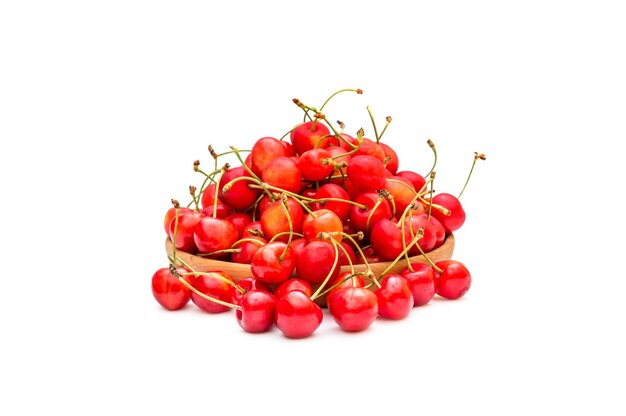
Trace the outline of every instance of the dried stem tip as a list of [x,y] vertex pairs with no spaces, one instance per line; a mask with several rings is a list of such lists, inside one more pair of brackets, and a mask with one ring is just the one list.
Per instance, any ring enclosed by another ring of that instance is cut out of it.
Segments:
[[199,160],[195,160],[193,164],[194,171],[196,172],[200,171],[199,170],[200,161]]
[[303,108],[304,108],[304,105],[299,99],[295,98],[291,100],[294,102],[293,103],[297,105],[298,107]]
[[180,208],[180,202],[175,199],[171,199],[171,204],[172,202],[173,207],[177,209]]
[[360,95],[363,94],[363,90],[361,89],[356,89],[356,93]]
[[316,112],[314,115],[315,118],[318,119],[326,119],[326,117],[323,113],[319,112]]
[[428,139],[427,143],[430,147],[434,149],[435,147],[434,141],[433,143],[431,139]]
[[208,148],[208,150],[213,158],[216,159],[218,158],[218,156],[214,149],[212,145],[209,145]]
[[197,188],[195,186],[191,185],[190,187],[189,185],[189,191],[192,196],[195,197],[196,192]]
[[484,154],[480,153],[474,152],[475,153],[475,157],[476,161],[477,159],[486,160],[486,156]]
[[386,122],[389,123],[393,122],[392,121],[392,117],[391,116],[387,116],[386,118]]

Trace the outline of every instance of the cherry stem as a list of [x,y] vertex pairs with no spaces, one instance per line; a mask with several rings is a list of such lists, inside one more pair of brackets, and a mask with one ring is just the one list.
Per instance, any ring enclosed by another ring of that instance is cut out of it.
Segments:
[[380,134],[379,139],[378,137],[378,142],[381,142],[379,141],[383,139],[382,138],[392,120],[391,116],[387,116],[386,119],[386,123],[383,129]]
[[355,92],[360,95],[364,92],[360,89],[342,89],[338,91],[337,91],[330,96],[326,100],[320,108],[319,111],[321,112],[331,99],[337,95],[343,92]]
[[384,197],[380,196],[379,197],[374,205],[371,210],[366,222],[366,230],[364,231],[369,232],[370,230],[370,225],[371,217],[372,219],[374,213],[382,203],[384,199]]
[[189,186],[189,192],[192,197],[192,201],[195,207],[195,212],[199,212],[199,208],[198,199],[196,196],[196,190],[195,186]]
[[376,143],[379,143],[380,140],[377,128],[373,115],[369,106],[367,106],[367,111],[368,113],[373,126],[374,131],[376,140]]
[[[181,274],[176,271],[175,266],[171,265],[170,268],[170,273],[174,276],[185,286],[194,293],[202,298],[210,301],[233,309],[242,310],[241,306],[226,302],[221,300],[205,294],[199,291],[186,281]],[[195,272],[191,274],[198,273]]]
[[298,126],[294,126],[293,128],[288,131],[283,135],[281,137],[279,140],[279,141],[283,141],[287,136],[292,133],[294,129],[295,130]]
[[[218,154],[217,156],[219,157],[231,154],[234,154],[235,152],[233,149],[232,151],[228,151],[223,153]],[[242,152],[250,153],[251,151],[252,150],[238,149],[237,148],[237,152],[241,153]]]
[[354,266],[347,251],[343,245],[335,240],[336,239],[331,239],[331,243],[332,243],[342,250],[342,251],[345,255],[349,264],[350,269],[352,274],[354,274],[355,273]]
[[431,142],[433,141],[429,139],[427,142],[428,146],[429,145],[433,152],[434,156],[434,161],[432,166],[430,170],[425,176],[431,175],[429,174],[432,172],[433,172],[436,166],[437,162],[437,151],[434,142]]
[[[402,228],[401,226],[403,251],[405,252],[405,261],[406,259],[408,269],[412,272],[414,271],[409,258],[408,253],[405,236],[405,224],[406,222],[403,216]],[[412,233],[412,227],[410,223],[409,226]],[[409,212],[411,211],[410,209]]]
[[261,180],[245,163],[240,154],[240,152],[236,147],[232,146],[230,146],[231,149],[244,168],[252,177],[257,179],[258,181],[262,181]]
[[208,276],[216,278],[228,284],[234,288],[238,291],[242,293],[246,293],[246,290],[241,287],[234,282],[217,273],[209,272],[197,272],[193,271],[189,273],[182,273],[181,276],[186,276],[190,275],[199,276]]
[[355,276],[361,275],[365,275],[365,273],[361,272],[357,272],[359,273],[353,273],[350,275],[345,277],[345,278],[331,286],[327,288],[322,292],[320,293],[318,297],[321,297],[328,294],[330,292],[338,287],[347,281],[347,280],[352,279],[353,281],[353,288],[354,286]]
[[250,242],[255,243],[261,246],[265,245],[266,244],[257,239],[251,238],[242,238],[232,244],[231,248],[234,248],[240,244],[244,242]]
[[316,202],[322,204],[322,205],[329,201],[331,202],[335,201],[338,202],[342,202],[353,205],[363,210],[367,210],[367,206],[363,204],[360,204],[356,202],[351,200],[347,200],[340,198],[324,198],[318,199],[306,198],[302,198],[305,199],[309,200],[312,202]]
[[256,200],[252,207],[252,221],[255,222],[256,220],[256,218],[257,208],[260,202],[263,198],[266,195],[262,194],[256,199]]
[[403,186],[415,194],[419,193],[411,186],[402,180],[393,179],[389,178],[386,178],[385,181],[388,182],[395,183],[399,184]]
[[[176,258],[177,244],[177,238],[179,219],[179,209],[177,206],[175,209],[175,222],[173,240],[173,247],[172,251],[174,258]],[[176,200],[171,200],[174,201]]]
[[333,246],[335,251],[335,256],[332,267],[324,280],[313,295],[309,298],[314,301],[319,296],[323,289],[330,279],[334,273],[337,267],[339,258],[339,250],[337,247],[338,242],[331,237],[331,242],[333,242]]
[[431,191],[430,189],[431,194],[431,198],[429,200],[427,216],[427,220],[430,221],[432,208],[432,196],[434,191],[433,186],[434,188],[434,181],[436,174],[435,170],[430,173],[430,185]]
[[[410,244],[403,249],[402,253],[400,253],[392,263],[381,273],[380,278],[386,275],[410,249],[414,245],[420,246],[417,243],[418,240],[423,237],[424,230],[421,226],[414,238],[412,240]],[[404,241],[404,234],[402,237]],[[420,251],[423,252],[420,247]]]
[[219,199],[218,197],[219,193],[219,188],[223,174],[227,169],[228,167],[225,165],[222,169],[222,173],[218,178],[216,182],[216,186],[215,197],[213,204],[213,215],[212,215],[214,219],[217,218],[217,203]]
[[[351,241],[359,253],[359,254],[363,260],[366,270],[365,276],[373,281],[377,280],[371,277],[375,276],[361,248],[351,235],[344,232],[333,232],[332,235],[336,234],[341,235]],[[376,281],[376,285],[380,287],[379,283]]]
[[392,213],[390,219],[394,217],[396,213],[396,206],[395,201],[392,195],[385,189],[381,189],[380,191],[379,189],[379,195],[388,200],[390,205],[392,209]]
[[439,273],[442,273],[443,271],[442,269],[437,266],[436,265],[422,249],[420,245],[418,244],[416,244],[416,245],[419,250],[421,254],[427,261],[431,267]]
[[460,199],[462,195],[466,188],[467,184],[468,184],[473,172],[474,168],[476,164],[477,160],[486,160],[486,158],[484,154],[480,154],[476,152],[474,152],[474,158],[469,174],[463,187],[457,198],[458,199]]
[[287,204],[287,196],[283,195],[280,202],[281,206],[284,211],[288,221],[289,227],[289,235],[288,239],[287,244],[278,259],[281,263],[283,261],[288,249],[289,249],[293,237],[294,231],[293,223]]
[[303,234],[295,232],[283,231],[285,232],[280,232],[273,236],[268,242],[268,244],[274,241],[283,236],[291,234],[300,238],[304,238]]

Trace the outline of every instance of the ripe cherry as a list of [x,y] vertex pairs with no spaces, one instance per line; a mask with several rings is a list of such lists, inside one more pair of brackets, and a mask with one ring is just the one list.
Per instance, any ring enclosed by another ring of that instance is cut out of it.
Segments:
[[302,279],[311,284],[318,285],[322,283],[330,273],[332,279],[338,276],[340,271],[340,266],[338,260],[336,265],[334,262],[336,250],[330,242],[326,241],[312,241],[304,247],[304,249],[297,259],[296,264],[296,274]]
[[171,239],[174,240],[174,236],[176,236],[175,241],[176,248],[179,250],[190,253],[195,253],[197,249],[194,239],[194,231],[196,226],[203,217],[203,215],[199,212],[192,211],[181,214],[178,217],[178,223],[175,218],[172,218],[169,227],[169,234]]
[[220,186],[219,199],[231,207],[238,210],[245,210],[252,206],[258,197],[259,192],[255,189],[248,187],[252,183],[249,181],[244,179],[234,183],[225,191],[224,188],[228,183],[235,179],[242,177],[248,177],[249,175],[243,166],[233,168],[229,169],[224,172],[220,180]]
[[395,175],[406,179],[410,181],[417,192],[420,192],[426,183],[426,181],[423,176],[411,171],[401,171]]
[[252,221],[251,217],[247,214],[243,213],[234,213],[225,218],[234,226],[237,231],[238,239],[244,238],[244,232],[246,228]]
[[350,222],[353,229],[367,233],[371,230],[376,223],[382,219],[391,217],[391,208],[387,200],[374,192],[366,192],[356,197],[354,201],[355,202],[366,207],[365,209],[355,205],[351,207],[350,216]]
[[397,176],[392,176],[386,180],[384,188],[386,190],[392,195],[396,209],[395,214],[396,218],[400,218],[407,207],[413,202],[416,192],[411,182],[404,178]]
[[292,250],[283,242],[275,241],[264,246],[259,249],[253,258],[251,264],[251,273],[259,280],[268,284],[277,284],[281,283],[289,278],[296,266],[296,260]]
[[450,215],[446,215],[438,209],[432,207],[431,215],[435,216],[442,224],[448,234],[449,234],[459,229],[465,221],[466,215],[457,197],[447,193],[441,193],[436,195],[432,200],[432,203],[443,207],[448,210]]
[[291,278],[284,282],[279,285],[274,291],[274,294],[278,300],[287,294],[287,293],[298,290],[304,293],[307,297],[311,297],[313,293],[312,287],[309,283],[304,280],[296,278]]
[[216,186],[213,182],[210,185],[206,187],[201,196],[201,204],[203,208],[206,208],[214,204],[214,201],[216,197]]
[[[194,240],[198,250],[202,253],[212,253],[218,251],[229,249],[237,240],[237,231],[233,225],[228,221],[224,219],[209,217],[204,217],[199,221],[194,229]],[[225,256],[218,254],[216,258]]]
[[436,235],[433,224],[427,219],[427,216],[421,215],[412,215],[409,217],[405,218],[404,236],[407,246],[411,242],[420,228],[423,228],[423,236],[417,242],[419,248],[415,244],[409,251],[409,255],[418,255],[421,253],[419,249],[420,248],[426,253],[434,248],[436,241]]
[[244,241],[238,241],[234,243],[232,247],[238,250],[231,253],[231,260],[233,263],[244,264],[250,264],[253,258],[256,253],[261,247],[267,243],[265,239],[258,237],[248,236],[250,237],[245,237]]
[[436,293],[444,298],[452,300],[462,297],[469,289],[471,285],[471,276],[467,268],[460,262],[452,260],[444,260],[436,263],[435,265],[439,270],[435,269],[436,273],[435,277]]
[[294,193],[299,193],[302,188],[302,175],[297,162],[289,157],[279,157],[269,162],[263,171],[262,176],[263,182],[286,191]]
[[328,285],[329,288],[334,287],[331,291],[327,293],[326,297],[326,301],[330,309],[332,304],[331,299],[338,291],[344,288],[358,287],[362,288],[366,285],[362,276],[363,275],[353,275],[349,272],[342,272],[338,277],[331,281]]
[[[183,308],[189,301],[191,297],[191,291],[176,277],[171,274],[169,268],[161,268],[156,271],[152,278],[152,292],[154,297],[161,306],[169,310],[177,310]],[[185,268],[180,267],[175,270],[180,274],[185,274],[191,272]],[[181,277],[189,283],[193,282],[193,275],[188,275]]]
[[216,212],[215,218],[225,219],[233,213],[232,208],[218,199],[217,201],[210,205],[202,209],[202,215],[208,217],[213,217],[213,213]]
[[[164,227],[166,234],[172,238],[172,235],[170,235],[169,226],[172,220],[176,215],[176,208],[172,207],[167,210],[167,211],[164,218]],[[179,216],[185,213],[190,213],[194,211],[189,208],[183,207],[179,207],[178,210],[178,214]]]
[[313,203],[313,209],[318,210],[324,208],[334,212],[340,219],[343,222],[348,219],[350,211],[352,205],[347,202],[343,202],[340,200],[350,200],[350,197],[346,191],[339,185],[331,183],[327,183],[320,187],[315,196],[316,199],[323,200],[326,198],[332,198],[332,200]]
[[287,294],[278,300],[276,307],[276,324],[286,337],[293,338],[304,338],[310,336],[321,324],[323,317],[323,313],[320,307],[311,300],[307,295],[300,291],[292,291]]
[[407,316],[414,305],[414,301],[410,290],[407,281],[397,274],[390,274],[383,278],[381,285],[375,292],[378,302],[378,312],[380,316],[390,319],[398,320]]
[[334,162],[330,159],[331,155],[328,150],[321,148],[315,148],[305,152],[299,157],[298,166],[304,179],[311,181],[320,181],[330,176],[334,169]]
[[324,232],[327,233],[336,233],[331,237],[340,242],[342,238],[341,233],[343,230],[343,224],[339,217],[333,212],[327,209],[319,209],[310,214],[306,215],[302,223],[302,232],[306,241],[311,242],[317,239],[320,233]]
[[376,320],[378,313],[378,304],[377,297],[373,292],[368,289],[357,287],[349,287],[340,289],[329,301],[329,308],[334,319],[341,328],[345,331],[353,332],[365,330]]
[[[290,223],[286,211],[288,211],[291,222],[293,228],[293,232],[300,233],[303,228],[304,213],[301,205],[292,198],[286,197],[286,209],[283,205],[283,201],[279,199],[271,204],[261,215],[261,224],[263,232],[266,238],[271,239],[276,235],[280,233],[288,233],[290,230]],[[277,238],[281,241],[287,241],[289,236],[287,234]]]
[[244,294],[250,291],[254,290],[259,291],[263,291],[271,293],[270,287],[266,284],[260,281],[253,276],[249,276],[238,281],[237,286],[245,291],[242,292],[235,288],[233,288],[232,293],[232,303],[238,304]]
[[386,175],[386,170],[382,162],[378,159],[372,156],[355,156],[350,159],[350,163],[347,169],[348,176],[353,186],[362,192],[375,191],[384,187]]
[[[398,225],[387,219],[382,219],[376,223],[372,229],[370,237],[371,244],[377,254],[383,259],[389,261],[393,260],[402,253],[403,249],[402,238],[402,232]],[[405,241],[408,246],[412,239],[410,239]]]
[[407,282],[410,290],[412,294],[415,307],[425,305],[434,297],[435,291],[435,273],[432,267],[427,264],[421,263],[411,263],[412,270],[407,267],[402,271],[401,275]]
[[379,144],[367,138],[363,138],[360,148],[356,151],[355,156],[365,155],[374,157],[383,163],[385,155],[383,150]]
[[323,148],[328,147],[331,139],[329,135],[330,133],[327,127],[317,120],[317,122],[309,121],[301,124],[292,130],[290,134],[290,140],[297,155],[302,155],[305,151],[313,149],[314,147]]
[[[192,284],[195,289],[204,294],[227,303],[232,303],[232,295],[234,288],[224,280],[224,279],[233,281],[227,273],[219,271],[209,272],[220,275],[225,278],[221,279],[207,274],[197,275]],[[227,306],[219,304],[204,298],[192,292],[191,297],[194,304],[204,311],[211,313],[220,313],[231,309]]]
[[245,293],[237,305],[241,308],[236,310],[236,318],[238,323],[246,332],[255,333],[267,332],[273,326],[276,316],[276,297],[271,293],[264,291],[253,290]]
[[264,169],[273,159],[280,157],[287,157],[292,156],[293,149],[288,149],[285,145],[286,143],[271,137],[263,137],[256,141],[251,150],[250,157],[251,161],[250,168],[260,178]]
[[384,153],[385,160],[388,160],[387,164],[385,165],[387,170],[394,175],[396,175],[399,165],[399,159],[397,154],[391,147],[384,143],[380,142],[379,145]]

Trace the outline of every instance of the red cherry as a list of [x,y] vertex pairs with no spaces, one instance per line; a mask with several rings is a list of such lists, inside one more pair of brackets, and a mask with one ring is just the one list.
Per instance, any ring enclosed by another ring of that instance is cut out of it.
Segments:
[[365,155],[374,157],[380,161],[383,162],[385,154],[383,150],[380,145],[373,141],[364,137],[362,140],[361,146],[355,154],[355,156]]
[[291,278],[284,282],[279,285],[274,292],[277,299],[280,299],[288,293],[297,290],[303,292],[308,297],[312,297],[313,291],[311,285],[307,282],[301,279],[295,278]]
[[[260,178],[264,169],[273,159],[280,157],[288,157],[294,155],[289,153],[289,149],[285,145],[286,143],[271,137],[263,137],[256,141],[251,150],[250,157],[251,161],[250,168]],[[292,148],[290,153],[294,152]]]
[[294,193],[299,193],[302,187],[302,174],[298,167],[298,163],[291,158],[287,157],[279,157],[269,162],[263,171],[262,176],[263,182],[286,191]]
[[202,215],[206,217],[213,217],[213,213],[217,207],[216,218],[224,219],[231,215],[233,211],[231,207],[219,200],[215,203],[206,207],[202,209]]
[[285,156],[291,157],[296,156],[295,151],[291,143],[288,142],[284,140],[280,140],[281,143],[286,150],[286,154]]
[[385,160],[389,159],[386,165],[387,170],[394,175],[396,174],[399,166],[399,159],[396,152],[389,146],[387,144],[380,142],[379,145],[384,153]]
[[[289,221],[281,200],[277,200],[261,213],[261,224],[263,232],[266,238],[271,239],[277,234],[282,233],[286,233],[290,231]],[[293,232],[300,233],[303,228],[304,213],[301,205],[292,198],[288,196],[287,201],[287,210],[291,218],[293,228]],[[289,236],[287,234],[277,238],[281,241],[287,241]]]
[[176,239],[175,244],[177,249],[189,253],[195,253],[197,249],[194,240],[194,231],[196,226],[203,217],[201,213],[192,211],[193,212],[184,213],[178,216],[178,225],[176,225],[176,218],[172,218],[169,227],[169,234],[172,241],[176,233]]
[[244,232],[246,228],[252,221],[251,217],[247,214],[243,213],[234,213],[225,218],[234,226],[237,231],[238,239],[244,238]]
[[[389,203],[377,193],[373,192],[366,192],[356,197],[354,202],[366,206],[366,210],[355,205],[351,207],[350,216],[350,221],[352,228],[358,231],[369,232],[377,222],[385,218],[391,218],[391,209]],[[368,217],[369,219],[369,229],[368,226]],[[381,202],[379,204],[378,202],[380,198]]]
[[214,201],[216,197],[216,186],[213,182],[210,185],[206,187],[201,196],[201,204],[203,208],[206,208],[214,204]]
[[246,293],[238,303],[241,309],[236,309],[236,316],[238,324],[247,332],[254,333],[259,333],[268,331],[274,323],[276,314],[276,298],[269,292],[253,290]]
[[375,191],[384,187],[386,175],[386,170],[382,162],[378,159],[372,156],[355,156],[350,159],[350,163],[347,169],[349,179],[354,187],[362,192]]
[[[169,231],[169,226],[172,219],[175,218],[176,214],[176,208],[172,207],[168,209],[164,218],[164,227],[166,234],[172,238]],[[178,214],[179,216],[185,213],[190,213],[194,211],[192,210],[184,207],[180,207],[179,209],[178,207]]]
[[[413,215],[405,219],[405,224],[404,237],[407,245],[409,245],[414,238],[419,229],[423,227],[423,237],[417,240],[417,243],[423,252],[429,252],[435,246],[436,240],[436,234],[432,223],[428,221],[427,216],[418,215],[414,216]],[[409,255],[418,255],[421,253],[415,244],[409,251]]]
[[402,271],[401,275],[407,282],[413,297],[415,307],[425,305],[434,297],[435,291],[435,273],[432,267],[423,263],[411,263],[413,271],[412,271],[407,267]]
[[237,283],[238,286],[246,292],[242,292],[233,287],[232,294],[232,303],[239,304],[239,302],[245,293],[254,290],[259,291],[263,291],[271,293],[270,287],[266,284],[260,281],[253,276],[252,276],[241,279]]
[[420,175],[414,172],[410,171],[400,171],[402,172],[397,172],[396,176],[404,178],[410,181],[417,192],[419,192],[425,186],[426,180]]
[[[376,223],[372,229],[370,237],[371,244],[375,252],[383,259],[389,261],[393,260],[402,253],[403,249],[402,240],[402,232],[395,223],[387,219],[382,219]],[[405,243],[408,245],[410,240]]]
[[300,195],[306,198],[308,198],[315,199],[318,191],[317,190],[314,186],[312,186],[310,187],[305,189],[300,192]]
[[400,218],[409,204],[411,204],[415,196],[415,190],[411,182],[404,178],[397,176],[391,176],[386,182],[384,188],[386,190],[393,196],[393,200],[396,208],[395,214],[396,218]]
[[431,208],[431,215],[435,216],[442,224],[448,234],[457,230],[462,226],[466,219],[466,215],[457,197],[447,193],[437,194],[432,200],[432,203],[443,207],[450,211],[450,215],[446,215],[442,212],[434,207]]
[[292,291],[287,294],[278,300],[276,307],[276,324],[286,337],[293,338],[304,338],[310,336],[321,324],[323,317],[323,313],[320,307],[312,301],[302,291]]
[[340,273],[340,267],[339,263],[333,268],[336,250],[330,242],[324,241],[312,241],[304,247],[304,249],[297,259],[296,264],[296,274],[302,279],[311,284],[318,285],[322,283],[330,273],[333,280]]
[[330,152],[322,148],[317,148],[306,151],[299,158],[298,166],[304,179],[311,181],[320,181],[330,176],[334,169],[334,162],[330,159],[331,155]]
[[253,241],[244,241],[236,243],[233,247],[239,250],[235,252],[231,253],[231,260],[233,263],[244,264],[250,264],[253,258],[256,253],[261,247],[268,242],[264,239],[259,237],[247,236],[245,240],[253,240],[258,241],[258,243]]
[[339,250],[339,262],[340,266],[349,265],[350,263],[355,264],[356,262],[356,256],[354,250],[350,244],[348,244],[344,239],[341,243],[341,244],[347,253],[347,257],[343,250]]
[[413,307],[414,301],[410,290],[407,281],[397,274],[389,274],[380,282],[381,286],[375,293],[378,301],[378,312],[380,316],[390,319],[398,320],[407,316]]
[[290,247],[292,250],[296,259],[300,256],[305,247],[307,243],[305,239],[303,238],[294,238],[291,243]]
[[[311,242],[318,238],[319,233],[323,232],[332,233],[339,233],[343,231],[343,224],[339,217],[333,212],[327,209],[321,209],[319,210],[313,211],[313,215],[309,214],[305,216],[302,225],[302,232],[306,241]],[[342,238],[341,234],[336,234],[331,237],[340,242]]]
[[290,140],[297,155],[300,155],[306,151],[315,148],[313,147],[323,148],[328,147],[330,140],[328,128],[320,122],[314,122],[310,122],[302,123],[291,131],[290,136]]
[[452,260],[444,260],[436,263],[435,266],[442,270],[441,273],[436,271],[435,279],[436,291],[437,294],[447,299],[453,300],[462,297],[469,289],[471,285],[471,276],[467,268],[460,262]]
[[[217,251],[229,249],[237,240],[237,231],[231,223],[224,219],[205,217],[199,221],[194,229],[194,240],[198,250],[202,253],[211,253]],[[217,257],[223,257],[219,255]]]
[[[341,171],[345,175],[347,175],[347,167],[351,158],[351,155],[346,154],[346,151],[340,147],[333,146],[328,148],[327,149],[334,161],[335,165],[333,176],[341,175]],[[345,163],[345,166],[340,166]]]
[[263,235],[262,225],[260,221],[256,221],[249,223],[245,228],[242,238],[246,238],[258,236],[263,236],[264,234]]
[[[289,278],[295,268],[296,260],[292,250],[283,242],[275,241],[264,246],[259,249],[253,258],[251,264],[251,273],[259,280],[268,284],[276,284],[281,283]],[[281,258],[284,252],[284,256],[281,260]]]
[[259,193],[257,190],[249,187],[250,182],[247,180],[241,180],[235,183],[226,192],[223,187],[233,180],[242,177],[248,177],[249,175],[243,166],[233,168],[229,169],[223,173],[220,182],[220,186],[219,199],[231,207],[238,210],[245,210],[253,205],[258,197]]
[[330,300],[329,308],[333,317],[339,326],[345,331],[353,332],[365,330],[376,320],[378,313],[378,306],[377,297],[373,292],[368,289],[356,287],[341,288]]
[[[182,308],[187,304],[191,297],[191,291],[176,277],[171,274],[169,268],[161,268],[156,271],[152,278],[152,292],[154,297],[161,306],[169,310],[177,310]],[[191,284],[193,280],[193,274],[181,277],[186,281]],[[190,273],[190,271],[182,267],[175,270],[180,274]]]
[[338,285],[326,295],[326,301],[329,308],[331,308],[332,302],[332,297],[343,288],[347,288],[358,287],[363,288],[365,285],[364,279],[361,275],[357,275],[352,277],[350,272],[342,272],[338,277],[333,280],[327,285],[329,288]]
[[[198,275],[194,280],[192,286],[198,291],[208,296],[228,303],[232,303],[232,291],[235,289],[229,284],[223,280],[210,275]],[[219,313],[224,312],[230,309],[228,306],[222,305],[202,297],[195,293],[191,293],[192,302],[201,309],[209,313]],[[219,271],[214,271],[210,273],[220,274],[223,278],[233,281],[227,273]]]
[[350,200],[350,196],[348,194],[340,185],[329,183],[320,187],[314,198],[322,200],[326,198],[332,198],[333,200],[322,202],[317,202],[313,204],[313,209],[318,210],[324,208],[334,212],[339,217],[342,222],[345,222],[348,218],[350,211],[352,205],[347,202],[337,201],[340,200]]
[[442,245],[445,239],[446,234],[445,229],[441,223],[433,216],[431,215],[429,220],[427,213],[416,214],[419,217],[424,217],[430,222],[433,227],[435,234],[435,244],[433,248],[436,248]]

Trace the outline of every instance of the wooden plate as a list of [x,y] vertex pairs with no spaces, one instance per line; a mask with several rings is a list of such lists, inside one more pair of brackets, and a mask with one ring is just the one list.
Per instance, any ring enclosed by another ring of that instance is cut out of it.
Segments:
[[[210,259],[194,255],[178,250],[176,255],[190,266],[195,271],[199,272],[218,271],[216,270],[227,272],[236,282],[251,275],[250,266],[245,264],[240,264]],[[449,235],[441,246],[427,254],[430,259],[434,262],[451,259],[453,252],[455,241],[453,235]],[[371,270],[378,276],[388,267],[391,262],[370,263]],[[406,266],[406,260],[403,259],[394,265],[388,273],[400,273]],[[426,259],[421,255],[410,257],[411,262],[418,262],[427,263]],[[166,251],[171,257],[173,245],[170,239],[166,238]],[[365,265],[355,265],[355,271],[365,271]],[[342,266],[342,272],[350,270],[349,266]]]

